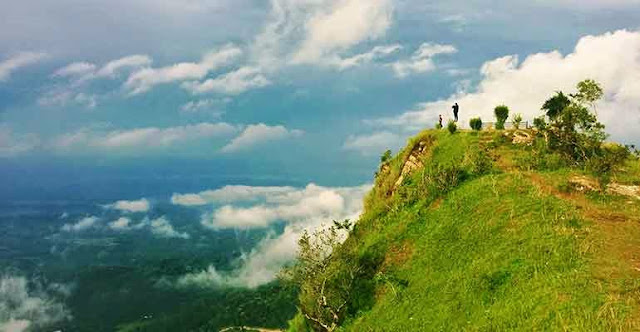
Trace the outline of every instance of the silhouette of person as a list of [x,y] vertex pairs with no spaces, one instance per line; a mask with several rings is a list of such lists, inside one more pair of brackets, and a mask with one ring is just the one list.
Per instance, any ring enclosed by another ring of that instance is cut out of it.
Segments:
[[441,113],[439,116],[439,121],[438,119],[439,123],[439,127],[442,128],[443,126],[442,121],[443,123],[443,119]]
[[458,118],[459,106],[457,102],[452,106],[452,107],[455,120],[455,122],[458,122]]

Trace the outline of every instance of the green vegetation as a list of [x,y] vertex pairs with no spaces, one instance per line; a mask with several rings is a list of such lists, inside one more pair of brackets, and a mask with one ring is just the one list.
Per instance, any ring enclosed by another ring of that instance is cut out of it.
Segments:
[[[592,176],[596,171],[608,175],[607,181],[625,185],[640,185],[640,161],[629,152],[630,147],[604,143],[604,136],[593,134],[601,129],[592,113],[598,90],[597,83],[586,81],[578,85],[578,94],[571,95],[570,104],[537,121],[536,130],[483,131],[478,133],[464,130],[455,135],[429,129],[410,140],[408,146],[388,161],[376,178],[375,185],[365,200],[365,210],[356,225],[340,228],[349,232],[343,243],[336,227],[302,239],[300,259],[286,280],[300,287],[299,314],[290,322],[289,331],[336,331],[545,330],[640,330],[640,273],[636,265],[640,256],[640,199],[602,190],[583,188],[597,182]],[[409,171],[404,167],[409,158],[420,166]],[[566,150],[567,139],[581,147],[576,150]],[[593,151],[585,158],[581,151]]]
[[392,154],[391,150],[386,150],[382,155],[380,159],[380,162],[383,164],[387,162],[392,158]]
[[494,109],[494,113],[496,117],[496,129],[500,130],[504,130],[505,129],[504,125],[509,115],[509,109],[507,106],[503,105],[499,105]]
[[452,134],[456,133],[457,129],[457,125],[454,120],[449,120],[447,125],[447,129],[450,134]]
[[479,131],[482,129],[482,125],[483,125],[481,118],[477,117],[478,118],[474,118],[470,119],[470,128],[474,130]]
[[512,119],[513,125],[515,129],[519,129],[523,119],[521,114],[517,113],[516,115],[515,113]]

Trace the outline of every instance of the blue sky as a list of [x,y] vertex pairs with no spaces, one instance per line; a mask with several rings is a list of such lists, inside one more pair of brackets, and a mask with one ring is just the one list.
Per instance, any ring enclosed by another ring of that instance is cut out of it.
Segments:
[[433,124],[439,113],[449,116],[449,104],[459,101],[463,121],[477,115],[490,120],[494,105],[505,103],[528,119],[538,114],[540,103],[557,89],[571,90],[577,81],[591,76],[605,85],[606,98],[599,106],[599,114],[615,140],[640,144],[640,0],[598,1],[490,1],[346,0],[204,0],[170,1],[135,0],[123,1],[36,0],[0,3],[0,159],[3,181],[17,187],[38,188],[32,183],[67,183],[83,179],[130,178],[215,175],[222,178],[276,185],[303,185],[311,181],[327,185],[356,185],[370,181],[380,153],[387,148],[398,149],[410,135]]

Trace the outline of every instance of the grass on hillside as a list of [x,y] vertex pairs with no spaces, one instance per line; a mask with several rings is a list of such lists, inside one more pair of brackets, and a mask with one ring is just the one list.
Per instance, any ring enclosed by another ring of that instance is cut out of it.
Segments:
[[[597,193],[564,193],[562,184],[569,176],[585,174],[579,170],[569,169],[553,154],[537,154],[535,147],[515,146],[497,136],[500,132],[460,132],[452,135],[443,131],[426,131],[411,141],[376,179],[376,186],[366,199],[365,212],[350,237],[340,249],[364,256],[385,256],[375,277],[375,303],[362,307],[343,324],[341,330],[368,331],[451,330],[612,330],[640,329],[640,201]],[[424,157],[425,170],[416,170],[393,195],[389,194],[408,155],[421,140],[429,141],[429,150]],[[440,191],[430,191],[424,180],[432,170],[455,166],[464,173],[459,185]],[[640,162],[631,161],[613,177],[617,182],[633,184],[640,180]],[[473,157],[485,153],[492,157],[494,166],[477,172]],[[291,330],[303,330],[304,321],[299,316],[291,323]]]

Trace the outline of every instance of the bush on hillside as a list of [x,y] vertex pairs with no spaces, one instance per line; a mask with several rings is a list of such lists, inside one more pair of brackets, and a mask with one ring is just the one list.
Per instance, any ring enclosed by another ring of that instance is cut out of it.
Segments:
[[382,164],[386,163],[391,160],[392,156],[392,151],[388,149],[381,155],[380,160]]
[[349,310],[349,304],[355,296],[355,286],[363,276],[364,267],[359,264],[357,260],[347,255],[337,255],[343,235],[336,226],[316,231],[312,236],[305,232],[298,241],[299,251],[296,264],[282,273],[281,278],[284,282],[292,283],[299,288],[299,309],[308,324],[314,327],[314,330],[334,331],[346,316]]
[[521,114],[519,113],[516,114],[515,113],[512,119],[513,125],[515,129],[519,129],[523,119]]
[[457,130],[457,126],[455,122],[453,120],[449,120],[448,124],[447,125],[447,130],[448,130],[450,134],[454,134]]
[[599,122],[595,113],[594,103],[602,97],[601,89],[594,81],[586,80],[578,84],[578,93],[570,95],[569,103],[566,102],[567,97],[560,91],[542,106],[550,120],[545,130],[548,140],[549,149],[560,153],[575,165],[583,165],[591,158],[602,154],[602,144],[607,136],[604,131],[604,126]]
[[470,119],[470,126],[473,130],[480,131],[482,128],[482,121],[480,117],[476,117],[478,118],[474,118]]
[[547,125],[544,115],[539,117],[535,117],[533,122],[534,126],[539,132],[543,132],[546,129]]
[[593,176],[597,178],[600,186],[604,191],[610,182],[612,173],[618,170],[631,155],[630,150],[625,146],[617,144],[607,144],[602,147],[597,155],[591,158],[587,162],[587,169],[591,172]]
[[508,107],[504,105],[499,105],[501,106],[497,106],[494,110],[494,113],[496,117],[496,129],[502,130],[504,129],[504,125],[509,115],[509,109]]

